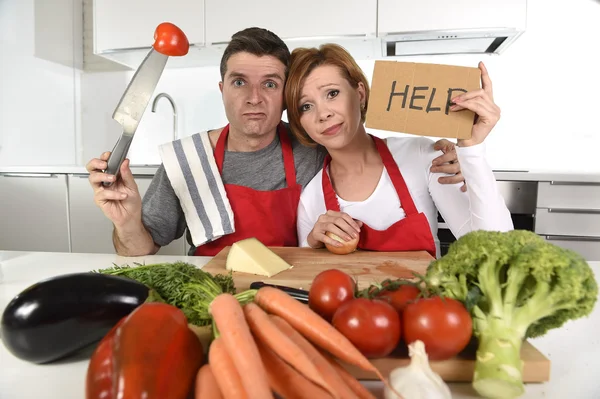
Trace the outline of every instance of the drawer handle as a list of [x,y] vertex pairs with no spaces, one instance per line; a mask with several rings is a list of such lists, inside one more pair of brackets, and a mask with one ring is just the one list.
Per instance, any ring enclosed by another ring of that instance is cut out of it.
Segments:
[[557,208],[559,209],[553,208],[549,208],[547,213],[561,213],[582,214],[600,214],[600,210],[596,209],[569,209]]
[[41,178],[53,178],[58,176],[54,174],[29,173],[5,173],[1,176],[8,177],[14,177]]
[[550,185],[561,186],[591,186],[600,187],[600,183],[590,182],[574,182],[554,181],[550,181]]
[[568,236],[545,236],[545,238],[549,241],[579,241],[596,242],[600,243],[600,237],[588,237]]

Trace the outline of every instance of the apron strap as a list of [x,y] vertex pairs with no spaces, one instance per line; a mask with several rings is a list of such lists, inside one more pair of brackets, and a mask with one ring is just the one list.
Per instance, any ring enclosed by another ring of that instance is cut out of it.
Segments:
[[400,200],[401,206],[404,210],[407,216],[415,214],[418,214],[416,207],[409,192],[408,188],[396,162],[395,161],[388,147],[383,140],[375,136],[371,136],[375,142],[377,148],[382,160]]
[[[285,128],[281,122],[278,126],[278,133],[282,149],[283,159],[287,186],[291,187],[296,184],[296,173],[293,152],[291,142]],[[229,123],[223,129],[216,144],[214,154],[216,163],[221,176],[223,171],[223,167],[225,148],[229,131]]]
[[337,198],[336,194],[333,189],[328,173],[328,166],[331,160],[331,157],[328,153],[325,158],[322,170],[322,186],[326,208],[327,210],[331,210],[335,211],[340,212],[340,207]]

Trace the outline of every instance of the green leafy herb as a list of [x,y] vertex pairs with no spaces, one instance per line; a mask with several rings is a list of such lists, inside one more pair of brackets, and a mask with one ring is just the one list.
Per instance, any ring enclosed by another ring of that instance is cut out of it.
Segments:
[[163,301],[181,309],[188,319],[189,323],[201,326],[212,324],[208,310],[208,306],[215,297],[223,292],[235,294],[235,286],[231,272],[227,275],[213,275],[200,269],[196,266],[185,262],[176,262],[174,263],[163,263],[146,265],[134,263],[135,267],[127,265],[115,265],[109,268],[99,270],[94,272],[105,274],[120,276],[132,279],[145,285],[151,289],[152,301]]

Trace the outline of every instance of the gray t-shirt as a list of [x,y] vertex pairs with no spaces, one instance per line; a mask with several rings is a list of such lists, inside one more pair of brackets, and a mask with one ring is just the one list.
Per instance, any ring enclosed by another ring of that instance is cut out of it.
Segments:
[[[252,188],[256,190],[267,191],[276,190],[287,187],[281,147],[279,138],[277,134],[275,140],[266,147],[254,152],[239,152],[225,151],[222,178],[224,184],[233,184]],[[186,220],[178,198],[172,187],[163,165],[161,163],[143,199],[142,208],[142,221],[157,245],[165,246],[174,240],[180,238],[187,230]],[[298,142],[288,128],[288,134],[291,141],[295,161],[297,183],[304,188],[318,172],[322,167],[326,151],[323,147],[307,147]],[[185,236],[191,248],[188,254],[193,254],[195,249],[192,242],[189,232]]]

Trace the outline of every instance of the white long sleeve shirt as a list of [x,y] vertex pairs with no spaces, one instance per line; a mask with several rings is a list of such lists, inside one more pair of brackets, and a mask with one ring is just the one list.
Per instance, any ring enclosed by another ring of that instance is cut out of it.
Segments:
[[[431,172],[432,161],[443,152],[433,150],[433,141],[423,137],[401,137],[399,138],[387,138],[386,143],[401,172],[417,210],[425,214],[429,223],[439,257],[440,249],[437,233],[438,228],[437,213],[439,212],[456,238],[475,230],[507,231],[514,229],[510,213],[498,189],[494,174],[485,157],[485,143],[469,147],[456,147],[457,155],[461,169],[468,186],[467,192],[461,192],[462,183],[454,184],[440,184],[437,179],[445,174]],[[392,225],[406,216],[388,173],[384,168],[378,184],[372,194],[363,201],[346,201],[336,195],[340,206],[340,210],[378,230],[385,230]],[[300,246],[308,246],[307,238],[320,216],[326,212],[326,208],[322,186],[322,169],[303,190],[299,204],[297,229]]]

